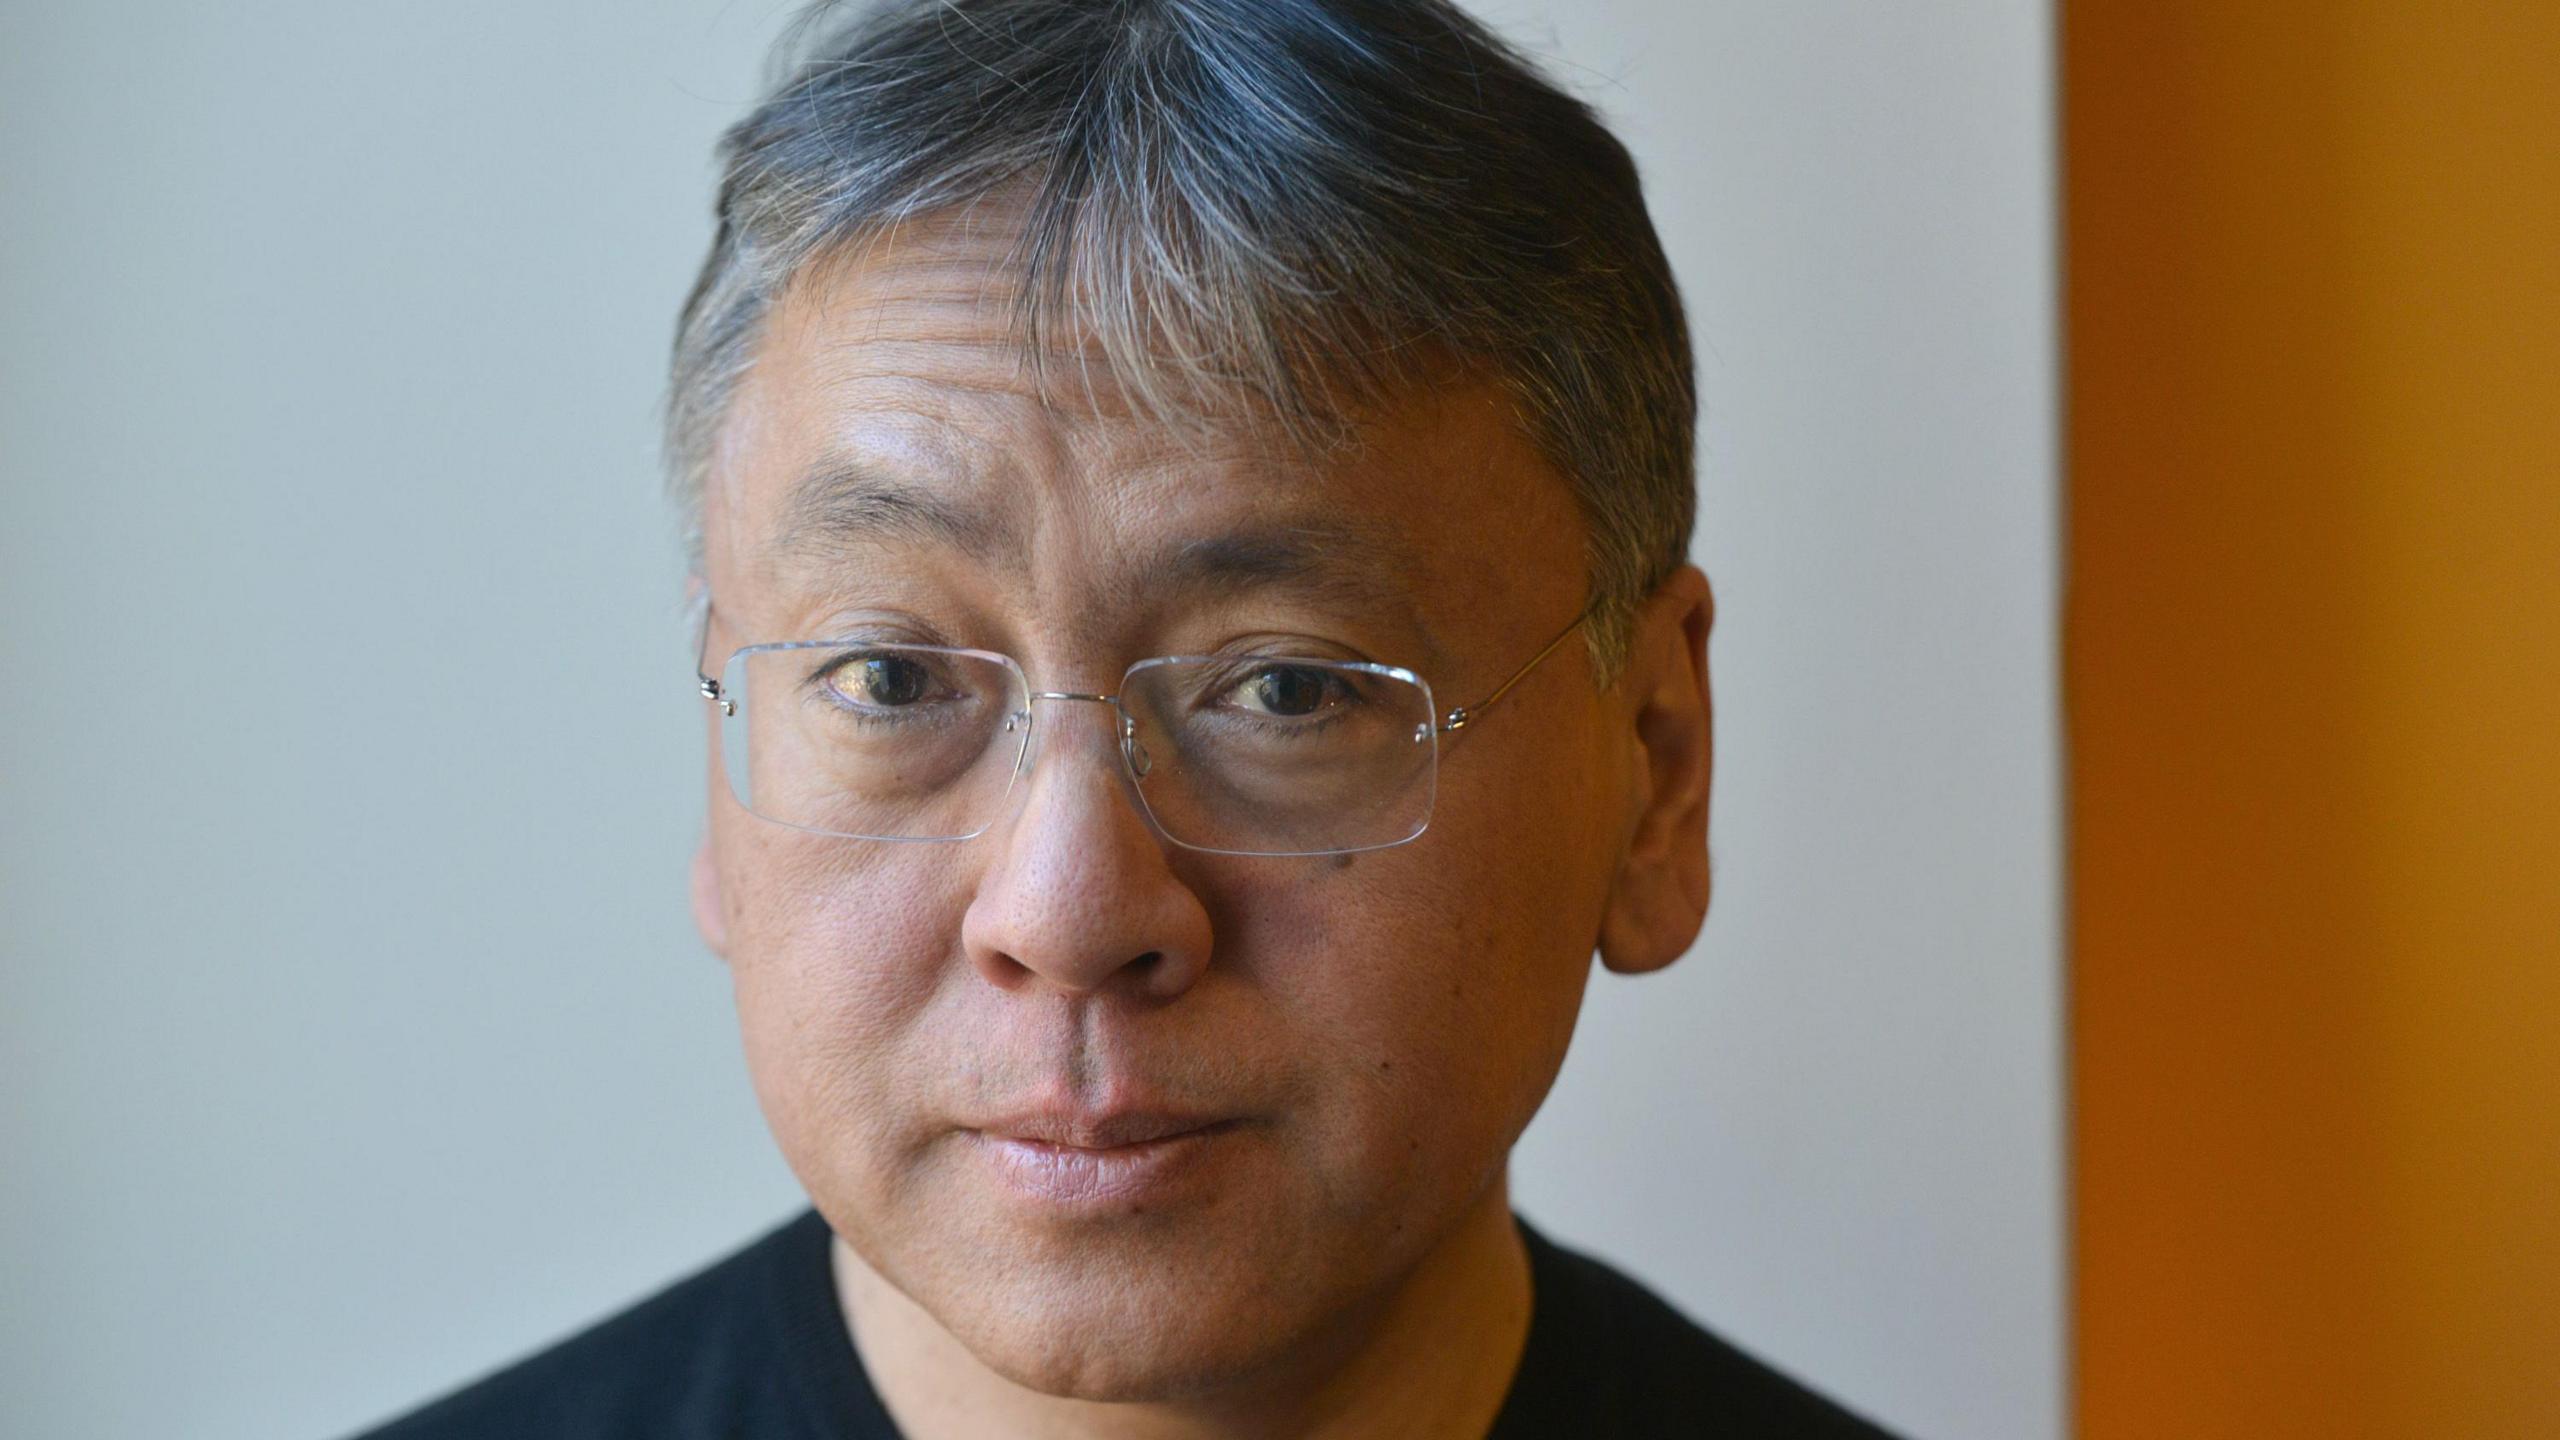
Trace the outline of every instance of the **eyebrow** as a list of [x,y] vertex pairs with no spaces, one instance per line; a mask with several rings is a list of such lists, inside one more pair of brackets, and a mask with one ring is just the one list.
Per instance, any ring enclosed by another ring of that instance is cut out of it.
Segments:
[[1409,588],[1394,583],[1395,575],[1415,573],[1405,547],[1378,527],[1343,518],[1324,517],[1254,525],[1177,544],[1148,572],[1167,588],[1182,593],[1225,595],[1266,588],[1281,589],[1367,611],[1383,607],[1409,612],[1413,609]]
[[793,487],[779,531],[769,548],[775,556],[831,555],[843,549],[894,541],[937,545],[957,550],[990,567],[1021,554],[1023,538],[1007,522],[960,503],[936,489],[902,481],[853,460],[830,459],[819,462]]
[[1271,589],[1299,596],[1332,611],[1399,622],[1422,647],[1420,657],[1382,656],[1410,663],[1430,673],[1444,673],[1451,659],[1419,602],[1414,581],[1422,574],[1409,548],[1387,528],[1338,514],[1248,525],[1220,535],[1189,540],[1176,545],[1144,572],[1168,593],[1179,596],[1224,597]]
[[[1426,663],[1445,663],[1446,652],[1417,604],[1409,578],[1420,574],[1411,551],[1391,530],[1373,522],[1335,512],[1246,522],[1226,533],[1177,541],[1137,569],[1144,587],[1179,597],[1220,598],[1273,589],[1362,615],[1386,614],[1407,624],[1427,649]],[[770,554],[775,558],[834,558],[846,550],[887,543],[923,544],[952,550],[991,570],[1019,567],[1029,554],[1028,537],[1015,522],[969,505],[936,487],[907,481],[855,460],[832,458],[819,462],[794,486]]]

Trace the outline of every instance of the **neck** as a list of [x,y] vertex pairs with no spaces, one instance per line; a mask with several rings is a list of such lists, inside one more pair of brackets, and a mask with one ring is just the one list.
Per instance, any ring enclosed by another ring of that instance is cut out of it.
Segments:
[[836,1286],[858,1351],[885,1407],[908,1440],[949,1440],[997,1434],[1125,1440],[1346,1440],[1417,1435],[1482,1436],[1493,1424],[1525,1346],[1532,1298],[1526,1251],[1508,1210],[1507,1183],[1500,1179],[1433,1249],[1362,1312],[1312,1340],[1322,1354],[1281,1357],[1256,1382],[1179,1403],[1102,1403],[1046,1395],[1015,1384],[985,1366],[921,1307],[869,1268],[839,1237],[831,1247]]

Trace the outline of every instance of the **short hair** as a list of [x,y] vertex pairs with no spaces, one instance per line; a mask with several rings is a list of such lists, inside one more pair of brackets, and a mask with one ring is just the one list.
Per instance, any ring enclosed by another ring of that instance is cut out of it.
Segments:
[[667,410],[667,457],[694,564],[718,430],[773,304],[807,263],[895,225],[1007,194],[1023,196],[1014,333],[1033,365],[1055,335],[1082,335],[1152,418],[1198,422],[1246,396],[1302,438],[1339,434],[1362,406],[1455,363],[1498,378],[1526,435],[1570,483],[1587,526],[1591,653],[1605,681],[1624,660],[1635,607],[1685,560],[1695,511],[1693,367],[1683,309],[1630,156],[1585,103],[1543,78],[1533,63],[1446,0],[889,0],[808,10],[777,47],[770,90],[722,140],[716,239],[678,322]]

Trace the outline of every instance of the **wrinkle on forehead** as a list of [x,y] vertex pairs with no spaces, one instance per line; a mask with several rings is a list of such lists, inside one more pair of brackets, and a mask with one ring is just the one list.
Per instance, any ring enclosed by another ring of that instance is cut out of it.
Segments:
[[[1095,349],[1063,353],[1071,362],[1032,366],[1012,326],[1013,283],[997,235],[986,226],[916,222],[811,262],[774,306],[724,430],[718,473],[727,517],[735,521],[739,462],[750,448],[764,454],[895,449],[904,469],[921,472],[1182,467],[1193,470],[1227,467],[1251,453],[1299,463],[1311,458],[1241,394],[1218,424],[1164,425],[1138,413]],[[1131,430],[1145,437],[1132,451]]]
[[[1139,609],[1176,611],[1267,593],[1390,624],[1425,650],[1376,657],[1440,670],[1452,654],[1426,618],[1425,597],[1440,597],[1456,635],[1508,607],[1520,567],[1476,565],[1436,537],[1514,532],[1533,515],[1541,535],[1575,521],[1561,480],[1496,432],[1514,428],[1500,388],[1463,371],[1364,415],[1355,440],[1318,455],[1247,415],[1208,431],[1161,424],[1137,413],[1102,374],[1062,395],[1055,382],[1076,368],[1056,365],[1041,385],[1014,341],[1002,253],[966,236],[913,234],[811,267],[778,306],[741,391],[721,497],[721,551],[804,600],[853,600],[861,570],[890,555],[967,559],[1003,585],[1048,630],[1098,636]],[[1538,471],[1530,486],[1556,491],[1504,518],[1522,458]],[[1579,537],[1562,538],[1556,553],[1579,560]]]
[[[1044,559],[1037,511],[1007,501],[1002,486],[904,475],[860,460],[824,457],[793,486],[767,557],[769,575],[804,579],[852,569],[883,556],[939,552],[963,559],[982,572],[1071,584],[1079,594],[1050,597],[1069,612],[1115,607],[1149,613],[1184,610],[1267,593],[1303,601],[1327,613],[1388,622],[1419,636],[1431,653],[1415,659],[1428,664],[1442,653],[1414,594],[1419,562],[1395,527],[1345,507],[1298,502],[1206,517],[1197,529],[1133,518],[1121,524],[1075,522],[1073,535],[1052,536]],[[1142,494],[1114,497],[1143,507]]]
[[[781,323],[817,324],[832,332],[819,346],[819,360],[874,372],[900,362],[880,355],[915,345],[972,351],[998,389],[1034,397],[1056,411],[1111,419],[1142,419],[1159,429],[1213,445],[1245,431],[1313,455],[1347,442],[1357,427],[1356,404],[1284,413],[1268,394],[1144,319],[1118,325],[1092,308],[1129,297],[1051,298],[1028,308],[1022,287],[1023,233],[1029,195],[1002,191],[969,203],[867,231],[811,259],[792,280],[775,308]],[[1302,400],[1331,397],[1327,376],[1308,375]],[[1417,349],[1412,369],[1426,368]],[[1355,386],[1342,398],[1368,393]]]

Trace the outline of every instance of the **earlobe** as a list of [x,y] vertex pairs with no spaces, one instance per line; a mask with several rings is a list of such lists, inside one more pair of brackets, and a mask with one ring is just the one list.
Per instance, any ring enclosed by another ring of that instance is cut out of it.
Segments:
[[725,962],[728,954],[728,936],[724,896],[707,829],[691,858],[690,879],[691,906],[697,930],[709,948]]
[[1604,965],[1620,973],[1644,973],[1666,967],[1687,951],[1702,928],[1712,891],[1706,824],[1712,767],[1712,708],[1705,647],[1713,620],[1713,597],[1706,578],[1695,566],[1684,566],[1658,588],[1639,611],[1625,676],[1634,759],[1628,837],[1602,920],[1597,947]]

